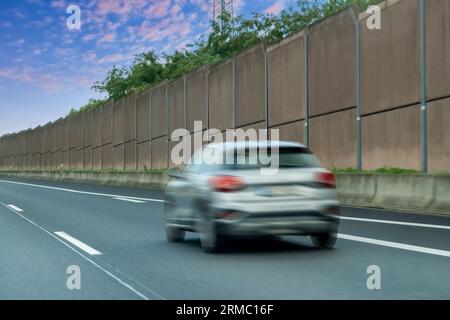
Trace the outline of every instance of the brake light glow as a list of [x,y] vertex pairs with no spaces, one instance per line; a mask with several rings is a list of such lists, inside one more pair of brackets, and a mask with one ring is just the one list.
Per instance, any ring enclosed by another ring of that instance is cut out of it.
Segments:
[[316,173],[315,181],[320,184],[326,187],[331,188],[335,188],[336,186],[336,179],[334,174],[329,172],[322,172],[317,174]]
[[244,182],[241,178],[232,176],[214,176],[210,178],[209,177],[208,183],[213,189],[214,191],[219,192],[232,192],[240,190],[244,188],[245,187],[245,183]]

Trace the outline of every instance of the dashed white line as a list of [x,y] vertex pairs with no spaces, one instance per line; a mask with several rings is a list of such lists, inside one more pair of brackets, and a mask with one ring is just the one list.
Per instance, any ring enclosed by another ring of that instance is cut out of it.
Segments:
[[[143,294],[132,286],[121,279],[85,255],[46,229],[33,221],[24,216],[20,213],[15,211],[0,201],[0,205],[1,205],[7,208],[12,212],[13,212],[23,219],[30,223],[44,232],[77,254],[97,268],[102,271],[109,276],[144,300],[151,300],[147,296]],[[165,298],[153,291],[145,287],[149,291],[157,298],[165,300]]]
[[143,201],[156,202],[164,203],[165,201],[161,199],[144,198],[128,196],[99,193],[82,191],[64,188],[53,187],[41,185],[26,183],[4,180],[0,180],[0,182],[21,185],[35,187],[46,189],[61,191],[73,193],[90,195],[99,196],[118,198],[124,198]]
[[14,205],[11,204],[7,205],[7,206],[17,212],[22,212],[25,211],[20,208]]
[[71,236],[64,232],[60,231],[59,232],[55,232],[55,234],[69,242],[85,252],[91,255],[101,255],[101,253],[95,249],[86,244]]
[[131,199],[127,198],[116,197],[112,199],[117,200],[128,202],[137,203],[145,203],[145,201]]
[[393,248],[410,251],[441,256],[446,257],[450,257],[450,251],[440,250],[431,248],[412,245],[394,242],[375,239],[356,236],[344,234],[338,234],[338,238],[341,239],[359,242],[382,246]]
[[358,221],[363,222],[367,222],[385,224],[399,225],[408,226],[439,229],[450,230],[450,226],[442,225],[437,225],[418,223],[412,223],[400,221],[385,220],[371,219],[362,218],[348,217],[341,217],[341,220]]

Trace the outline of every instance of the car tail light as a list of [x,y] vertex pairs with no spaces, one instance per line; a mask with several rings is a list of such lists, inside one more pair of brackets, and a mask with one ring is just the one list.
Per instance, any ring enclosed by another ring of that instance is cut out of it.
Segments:
[[335,188],[336,186],[336,179],[334,174],[329,172],[323,172],[316,174],[315,181],[321,185],[328,188]]
[[212,176],[208,181],[209,185],[213,188],[214,191],[219,192],[232,192],[240,190],[244,188],[245,187],[245,183],[244,182],[241,178],[232,176]]

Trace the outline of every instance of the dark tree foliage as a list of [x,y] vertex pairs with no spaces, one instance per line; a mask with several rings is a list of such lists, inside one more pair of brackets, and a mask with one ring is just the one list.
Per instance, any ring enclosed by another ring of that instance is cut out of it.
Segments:
[[[303,29],[309,25],[326,18],[352,5],[364,10],[370,5],[380,2],[380,0],[298,0],[297,4],[284,10],[278,15],[255,13],[248,18],[241,16],[232,18],[226,14],[222,15],[220,23],[211,22],[211,31],[209,35],[195,43],[188,45],[186,49],[159,57],[152,51],[138,55],[131,66],[127,68],[114,66],[108,73],[104,80],[95,83],[92,89],[107,95],[106,100],[115,100],[125,96],[134,91],[140,91],[166,80],[173,80],[196,69],[203,65],[215,64],[241,52],[263,41],[269,44],[277,42],[286,37]],[[86,106],[82,107],[80,111],[88,110],[101,105],[105,101],[97,100],[91,100]],[[72,109],[71,114],[78,112]]]

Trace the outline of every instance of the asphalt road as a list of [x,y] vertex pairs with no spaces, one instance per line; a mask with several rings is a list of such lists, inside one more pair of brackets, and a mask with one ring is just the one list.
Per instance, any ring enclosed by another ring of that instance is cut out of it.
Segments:
[[[232,251],[217,255],[203,254],[197,234],[189,234],[187,241],[181,244],[166,243],[163,225],[163,196],[162,192],[77,184],[0,178],[0,299],[250,299],[450,299],[450,218],[417,214],[344,207],[339,240],[334,250],[318,250],[313,248],[308,237],[299,237],[254,241],[239,241],[232,244]],[[369,290],[367,286],[367,267],[377,265],[381,272],[381,290]],[[81,290],[69,290],[66,284],[70,275],[67,271],[68,266],[79,266]]]

